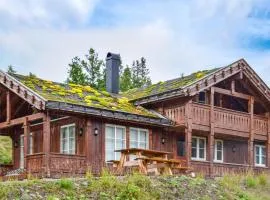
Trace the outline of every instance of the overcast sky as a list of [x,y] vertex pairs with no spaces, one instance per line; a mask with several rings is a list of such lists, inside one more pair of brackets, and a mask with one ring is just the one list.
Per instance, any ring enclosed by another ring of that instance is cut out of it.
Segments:
[[0,0],[0,67],[5,70],[11,63],[19,73],[27,74],[31,72],[43,78],[58,81],[65,81],[67,73],[67,66],[73,56],[83,56],[91,46],[99,52],[100,57],[104,58],[108,51],[120,53],[124,63],[131,64],[133,60],[144,56],[147,60],[153,82],[175,78],[183,73],[187,75],[193,71],[227,65],[241,58],[245,59],[266,82],[270,85],[270,4],[268,0],[140,0],[24,0]]

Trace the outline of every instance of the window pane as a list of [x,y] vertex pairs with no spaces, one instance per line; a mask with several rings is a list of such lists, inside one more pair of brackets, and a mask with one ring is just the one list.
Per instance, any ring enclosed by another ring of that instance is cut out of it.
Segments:
[[261,164],[265,165],[266,163],[266,157],[262,157],[262,163]]
[[121,153],[120,152],[116,152],[115,155],[115,160],[120,160]]
[[258,156],[256,156],[256,164],[260,164],[260,157]]
[[70,126],[69,129],[69,137],[75,137],[75,126]]
[[109,160],[114,160],[114,152],[112,151],[106,150],[105,154],[106,152],[106,158],[107,162]]
[[116,128],[116,138],[119,139],[125,139],[124,129],[122,128]]
[[221,141],[217,141],[216,144],[216,146],[217,150],[221,151],[222,149],[222,142]]
[[142,141],[139,145],[139,148],[146,149],[147,148],[146,143],[142,143]]
[[260,149],[257,145],[256,147],[256,155],[259,155],[260,153]]
[[62,142],[62,152],[64,152],[68,150],[68,146],[67,139],[63,139]]
[[222,152],[221,151],[217,151],[217,158],[215,158],[219,161],[223,160],[222,159]]
[[133,129],[131,129],[130,132],[130,140],[135,141],[139,140],[136,138],[138,138],[138,134],[137,130]]
[[204,159],[204,149],[200,149],[199,152],[199,158]]
[[140,141],[142,142],[146,142],[146,131],[140,131]]
[[106,134],[106,138],[114,138],[115,137],[114,134],[114,128],[112,127],[106,126],[106,131],[105,129],[106,133],[105,136]]
[[197,157],[197,153],[196,148],[192,148],[192,157],[195,158]]
[[203,139],[199,139],[199,148],[204,148],[205,144],[204,142],[206,141]]
[[262,156],[266,156],[266,151],[265,147],[261,147],[261,154]]
[[125,148],[125,141],[123,140],[116,140],[116,150],[119,150]]
[[62,130],[62,139],[64,139],[68,137],[67,133],[68,135],[67,130],[67,128],[65,127],[60,129]]
[[106,140],[106,149],[109,150],[114,150],[114,139],[108,138]]
[[130,141],[130,148],[137,148],[138,147],[138,143],[135,141],[136,142]]
[[197,139],[196,138],[192,138],[192,146],[193,148],[197,148]]

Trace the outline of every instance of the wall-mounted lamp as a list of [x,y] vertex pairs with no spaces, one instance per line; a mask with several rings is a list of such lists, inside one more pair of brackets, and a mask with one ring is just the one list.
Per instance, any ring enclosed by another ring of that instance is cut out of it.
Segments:
[[79,131],[79,136],[82,136],[83,134],[83,128],[80,128]]
[[94,134],[96,137],[99,133],[98,128],[95,128],[94,130]]
[[161,139],[161,143],[164,144],[165,144],[165,138],[163,136]]
[[235,145],[233,145],[232,150],[232,152],[236,152],[236,149]]
[[14,143],[14,147],[17,148],[18,148],[18,141],[15,141]]

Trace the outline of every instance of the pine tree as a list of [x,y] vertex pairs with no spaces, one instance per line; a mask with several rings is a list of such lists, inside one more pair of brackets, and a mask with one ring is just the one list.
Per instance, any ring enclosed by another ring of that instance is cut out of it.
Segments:
[[73,83],[75,84],[86,85],[87,83],[86,76],[84,72],[82,67],[80,58],[76,57],[74,57],[69,65],[68,76],[67,82]]
[[128,90],[133,88],[132,77],[132,75],[131,70],[129,66],[126,66],[124,69],[120,79],[120,89],[123,93],[124,92]]
[[15,71],[13,66],[11,65],[9,65],[7,71],[7,73],[13,75],[11,74],[16,74],[16,71]]
[[149,74],[149,69],[148,69],[146,64],[146,60],[143,56],[140,60],[137,60],[133,62],[132,67],[132,77],[133,87],[136,88],[137,88],[150,85],[151,84],[151,80]]
[[86,72],[87,81],[89,85],[95,88],[100,89],[102,88],[105,82],[104,77],[102,73],[104,68],[104,64],[103,60],[99,59],[98,55],[93,48],[90,48],[90,49],[87,55],[85,55],[86,59],[87,60],[82,60],[82,62],[81,63]]

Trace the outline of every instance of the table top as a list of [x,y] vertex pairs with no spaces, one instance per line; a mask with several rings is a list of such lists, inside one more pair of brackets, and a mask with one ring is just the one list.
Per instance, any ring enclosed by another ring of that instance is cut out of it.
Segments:
[[170,154],[172,154],[172,152],[168,152],[155,150],[146,149],[136,148],[129,148],[125,149],[115,150],[115,152],[119,152],[127,154],[132,154],[141,153],[143,155],[149,155],[158,156],[162,156]]

